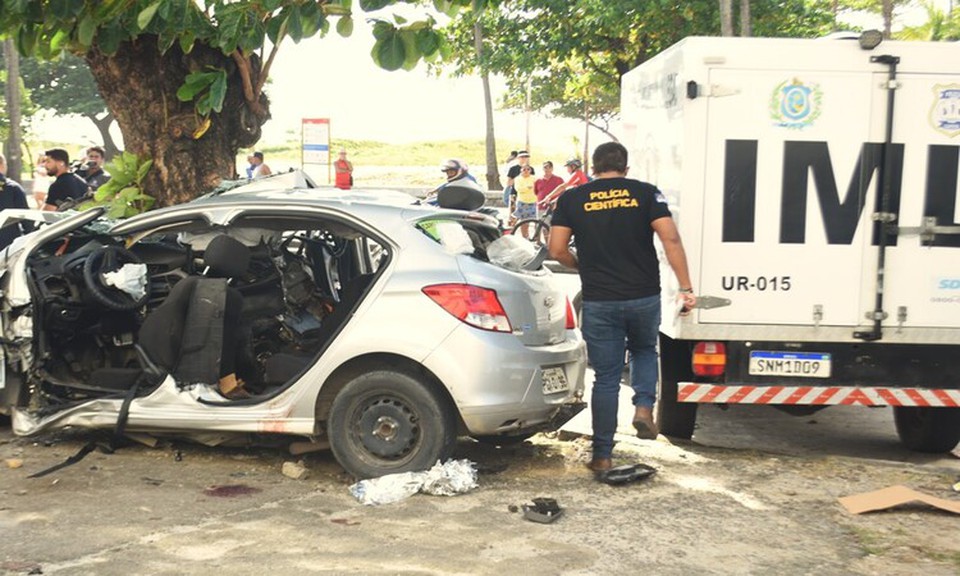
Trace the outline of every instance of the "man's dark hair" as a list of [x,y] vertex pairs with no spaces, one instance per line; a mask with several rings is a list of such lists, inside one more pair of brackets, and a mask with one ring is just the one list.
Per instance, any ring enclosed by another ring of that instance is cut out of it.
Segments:
[[105,158],[105,151],[103,147],[99,146],[91,146],[86,150],[86,154],[88,155],[92,152],[98,152],[101,157]]
[[614,172],[625,173],[627,169],[627,160],[628,154],[626,148],[621,144],[617,142],[608,142],[597,146],[592,156],[593,168],[594,173]]
[[261,160],[265,159],[264,158],[264,154],[263,153],[259,151],[255,151],[253,154],[253,156]]
[[553,165],[552,161],[548,160],[544,162],[542,166],[545,168],[553,168],[554,165]]
[[45,155],[56,160],[61,161],[68,165],[70,161],[68,152],[61,148],[54,148],[49,150],[45,151]]

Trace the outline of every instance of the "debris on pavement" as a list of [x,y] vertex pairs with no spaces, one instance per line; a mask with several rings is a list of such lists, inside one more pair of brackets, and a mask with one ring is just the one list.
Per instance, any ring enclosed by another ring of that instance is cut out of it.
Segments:
[[249,495],[261,492],[262,489],[245,485],[239,484],[237,485],[218,485],[210,486],[204,489],[204,494],[208,496],[226,498]]
[[448,496],[463,493],[477,487],[475,464],[468,460],[450,460],[443,464],[438,462],[429,471],[398,473],[360,481],[350,486],[349,491],[363,505],[376,505],[397,502],[421,491],[433,495],[443,495]]
[[552,498],[539,497],[533,499],[533,504],[523,504],[522,506],[524,517],[528,520],[539,523],[552,523],[562,515],[565,510],[558,505],[556,499]]
[[612,485],[623,485],[628,483],[645,479],[657,473],[657,469],[646,464],[638,463],[617,466],[605,471],[599,472],[596,475],[597,480]]
[[309,475],[309,471],[302,461],[287,461],[283,463],[281,471],[283,475],[296,480],[305,480]]
[[9,469],[16,469],[22,467],[23,463],[22,459],[16,458],[9,458],[4,461]]
[[921,502],[955,514],[960,514],[960,501],[949,500],[928,495],[901,485],[897,485],[874,491],[838,498],[839,502],[850,514],[857,514],[886,509],[913,502]]

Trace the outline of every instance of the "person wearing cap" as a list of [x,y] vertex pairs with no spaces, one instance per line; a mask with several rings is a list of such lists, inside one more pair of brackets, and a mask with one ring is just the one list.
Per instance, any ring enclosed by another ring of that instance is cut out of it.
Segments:
[[56,211],[65,202],[81,198],[88,194],[88,183],[69,170],[70,160],[66,150],[59,148],[55,148],[46,151],[44,165],[49,176],[54,177],[55,181],[50,184],[42,210],[47,211]]
[[[516,203],[517,193],[515,183],[515,179],[521,174],[523,167],[530,166],[530,156],[529,151],[522,150],[517,153],[516,159],[518,163],[510,167],[507,174],[507,186],[511,191],[508,203],[511,216],[511,226],[516,220],[513,215],[516,210]],[[536,176],[535,171],[531,165],[530,176]]]
[[429,204],[434,206],[439,205],[439,192],[451,184],[461,181],[466,181],[468,185],[479,189],[476,178],[471,175],[468,171],[468,166],[464,161],[456,159],[448,159],[440,164],[440,171],[446,175],[446,181],[432,191],[423,199],[423,203]]
[[264,163],[264,154],[260,151],[255,151],[252,156],[252,161],[253,167],[252,174],[252,178],[255,179],[267,176],[272,174],[272,171],[268,165]]
[[344,149],[339,149],[338,158],[334,163],[335,175],[335,185],[338,189],[349,190],[353,185],[353,176],[352,178],[353,167],[352,163],[347,158],[347,151]]
[[565,164],[569,175],[568,179],[559,185],[548,194],[544,198],[540,200],[540,206],[545,208],[550,204],[556,203],[558,197],[567,190],[586,183],[590,180],[582,169],[582,163],[579,158],[574,157],[567,160]]
[[[536,178],[532,175],[533,167],[528,164],[521,167],[521,172],[514,180],[514,185],[516,192],[516,207],[515,211],[512,215],[517,222],[527,219],[535,219],[537,216],[537,199],[535,191]],[[521,232],[525,238],[527,237],[529,222],[521,226]]]
[[[600,474],[613,467],[611,458],[617,426],[618,402],[625,350],[630,352],[630,385],[633,390],[633,425],[640,439],[656,439],[658,431],[653,415],[658,379],[657,346],[661,312],[661,292],[658,253],[653,236],[659,238],[663,251],[680,287],[678,299],[682,300],[683,316],[696,306],[696,301],[684,249],[665,197],[654,185],[627,177],[627,149],[617,141],[598,145],[592,156],[595,179],[570,190],[559,197],[553,215],[548,244],[549,254],[561,264],[578,270],[582,286],[582,332],[595,375],[590,404],[593,430],[593,458],[587,467]],[[569,241],[576,235],[576,254],[570,251]]]

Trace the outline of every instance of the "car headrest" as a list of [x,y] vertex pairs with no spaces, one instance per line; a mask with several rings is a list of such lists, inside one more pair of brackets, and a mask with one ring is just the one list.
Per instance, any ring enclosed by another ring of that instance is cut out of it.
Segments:
[[486,199],[483,190],[479,185],[468,180],[464,179],[449,183],[437,192],[437,203],[442,208],[446,208],[464,210],[474,210],[484,205]]
[[250,261],[250,253],[248,248],[238,240],[226,235],[219,235],[210,241],[204,253],[204,264],[209,268],[207,276],[229,278],[243,275],[247,271]]

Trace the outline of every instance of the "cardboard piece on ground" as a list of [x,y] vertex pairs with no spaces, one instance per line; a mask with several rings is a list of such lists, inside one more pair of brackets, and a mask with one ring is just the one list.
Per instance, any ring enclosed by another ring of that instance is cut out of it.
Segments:
[[945,511],[960,515],[960,501],[947,500],[921,493],[901,485],[897,485],[870,492],[843,497],[838,499],[850,514],[856,514],[885,509],[916,501],[925,503]]

